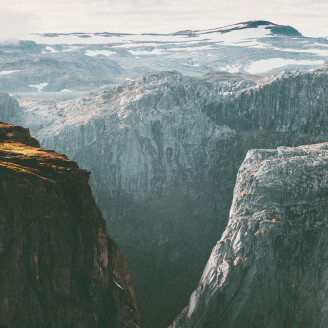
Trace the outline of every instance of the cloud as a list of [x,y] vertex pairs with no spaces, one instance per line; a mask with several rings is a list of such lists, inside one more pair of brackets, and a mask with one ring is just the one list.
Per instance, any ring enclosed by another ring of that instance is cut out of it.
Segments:
[[33,25],[31,22],[32,17],[28,15],[20,10],[12,10],[7,8],[3,8],[2,9],[0,5],[0,42],[8,41],[19,38],[26,38],[29,32],[33,30]]
[[145,32],[158,32],[163,33],[186,29],[201,29],[212,28],[236,23],[242,21],[260,19],[269,20],[276,23],[292,25],[306,35],[321,36],[328,36],[328,23],[326,17],[328,10],[328,4],[326,0],[232,0],[165,0],[159,1],[155,0],[39,0],[1,0],[0,7],[1,27],[0,38],[6,38],[20,37],[32,32],[68,32],[79,31],[92,32],[99,31],[140,33]]

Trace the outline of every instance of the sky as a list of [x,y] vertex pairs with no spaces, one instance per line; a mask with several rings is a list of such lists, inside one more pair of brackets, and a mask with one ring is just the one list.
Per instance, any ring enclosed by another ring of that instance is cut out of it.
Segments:
[[0,41],[27,37],[29,33],[64,32],[111,32],[144,33],[150,32],[157,33],[169,33],[189,29],[193,30],[214,28],[250,20],[267,20],[279,24],[293,26],[306,36],[328,37],[328,0],[194,0],[74,0],[0,0]]

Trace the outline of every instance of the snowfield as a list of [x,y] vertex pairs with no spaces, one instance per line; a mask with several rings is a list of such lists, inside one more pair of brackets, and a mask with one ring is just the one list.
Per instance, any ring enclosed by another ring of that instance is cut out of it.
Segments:
[[169,34],[154,34],[150,33],[140,34],[112,33],[71,33],[31,34],[30,39],[17,48],[0,44],[0,51],[4,53],[0,75],[0,90],[13,93],[31,92],[31,86],[41,92],[43,88],[42,84],[47,81],[47,91],[56,92],[67,89],[73,92],[95,91],[116,86],[129,79],[133,80],[145,73],[174,70],[190,76],[200,76],[215,71],[225,71],[231,73],[245,73],[263,76],[291,70],[313,70],[328,59],[328,40],[323,38],[308,38],[303,36],[294,28],[263,21],[250,21],[214,29],[182,31]]

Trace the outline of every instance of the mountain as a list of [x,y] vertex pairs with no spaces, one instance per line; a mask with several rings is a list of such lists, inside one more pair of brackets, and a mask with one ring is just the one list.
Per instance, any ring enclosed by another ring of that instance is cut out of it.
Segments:
[[174,328],[231,327],[324,327],[328,325],[328,317],[326,291],[328,287],[326,278],[327,266],[326,246],[327,238],[328,210],[327,202],[328,192],[327,184],[328,178],[328,143],[296,147],[280,147],[276,150],[253,150],[249,151],[238,173],[228,226],[213,249],[198,286],[191,296],[189,304],[170,327]]
[[[263,21],[257,20],[259,21],[249,21],[231,25],[225,26],[217,29],[196,31],[195,33],[199,34],[203,34],[222,33],[220,34],[228,33],[233,31],[237,31],[246,30],[250,38],[252,37],[252,32],[256,29],[260,28],[264,29],[265,36],[270,35],[272,36],[285,35],[297,37],[302,37],[302,35],[299,31],[294,28],[290,26],[274,24],[274,23],[267,21]],[[188,31],[189,36],[193,31]],[[178,32],[178,34],[185,34],[182,32]]]
[[65,99],[86,95],[92,91],[98,91],[105,87],[119,85],[127,80],[136,79],[139,75],[157,71],[175,70],[187,75],[200,76],[213,71],[226,71],[232,73],[245,73],[263,76],[280,72],[284,70],[311,70],[324,63],[328,56],[328,40],[324,38],[311,38],[303,36],[291,26],[279,25],[266,21],[251,21],[213,29],[181,31],[169,34],[137,34],[115,33],[57,33],[35,34],[30,36],[30,41],[22,40],[15,43],[0,43],[0,90],[13,93],[20,97],[39,97]]
[[63,155],[41,148],[37,140],[31,137],[28,129],[0,123],[0,305],[1,327],[140,327],[140,321],[133,290],[125,260],[114,242],[108,236],[103,218],[93,199],[88,183],[89,172],[79,169],[78,165]]
[[43,146],[65,153],[78,162],[80,166],[92,172],[90,183],[96,200],[106,220],[110,234],[123,251],[128,263],[145,327],[167,327],[187,303],[191,293],[197,286],[198,281],[213,246],[226,227],[237,172],[248,150],[255,148],[273,148],[322,142],[327,140],[327,94],[328,76],[327,65],[312,72],[281,73],[273,76],[260,78],[249,74],[214,72],[201,77],[189,77],[175,71],[146,74],[138,79],[88,97],[64,102],[41,99],[20,99],[20,106],[0,110],[0,120],[3,111],[18,113],[10,119],[12,123],[28,126]]

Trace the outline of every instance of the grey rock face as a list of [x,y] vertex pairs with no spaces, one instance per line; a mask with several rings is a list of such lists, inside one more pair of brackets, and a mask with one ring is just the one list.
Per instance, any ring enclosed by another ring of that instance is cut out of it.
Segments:
[[328,133],[324,115],[327,111],[327,67],[309,73],[284,73],[264,79],[242,74],[214,73],[198,78],[185,76],[176,72],[162,72],[145,75],[137,80],[92,96],[66,102],[39,100],[20,100],[22,113],[9,122],[28,126],[44,147],[53,148],[68,155],[78,162],[80,166],[91,171],[91,182],[93,193],[106,219],[111,234],[125,254],[131,273],[145,327],[165,327],[171,322],[187,303],[191,292],[195,289],[211,249],[225,228],[229,214],[236,174],[248,150],[254,148],[272,148],[327,141]]
[[322,327],[328,326],[328,316],[326,292],[328,287],[327,274],[327,258],[326,245],[328,238],[327,230],[328,218],[328,145],[325,143],[294,148],[281,147],[276,150],[253,150],[249,151],[238,173],[228,226],[214,248],[204,271],[198,287],[193,293],[188,306],[171,326],[172,328],[215,327]]
[[1,119],[6,122],[7,121],[12,121],[17,120],[20,115],[21,111],[21,109],[19,105],[17,100],[15,98],[11,97],[6,93],[2,92],[0,92],[0,111]]
[[327,65],[311,73],[304,73],[300,72],[292,73],[281,73],[274,76],[261,79],[256,87],[239,91],[234,97],[234,101],[224,101],[218,106],[216,102],[213,107],[209,106],[207,109],[209,116],[213,117],[218,124],[225,124],[237,130],[264,129],[274,130],[283,132],[290,131],[296,131],[314,134],[319,134],[326,131],[328,94],[327,75],[328,70]]

